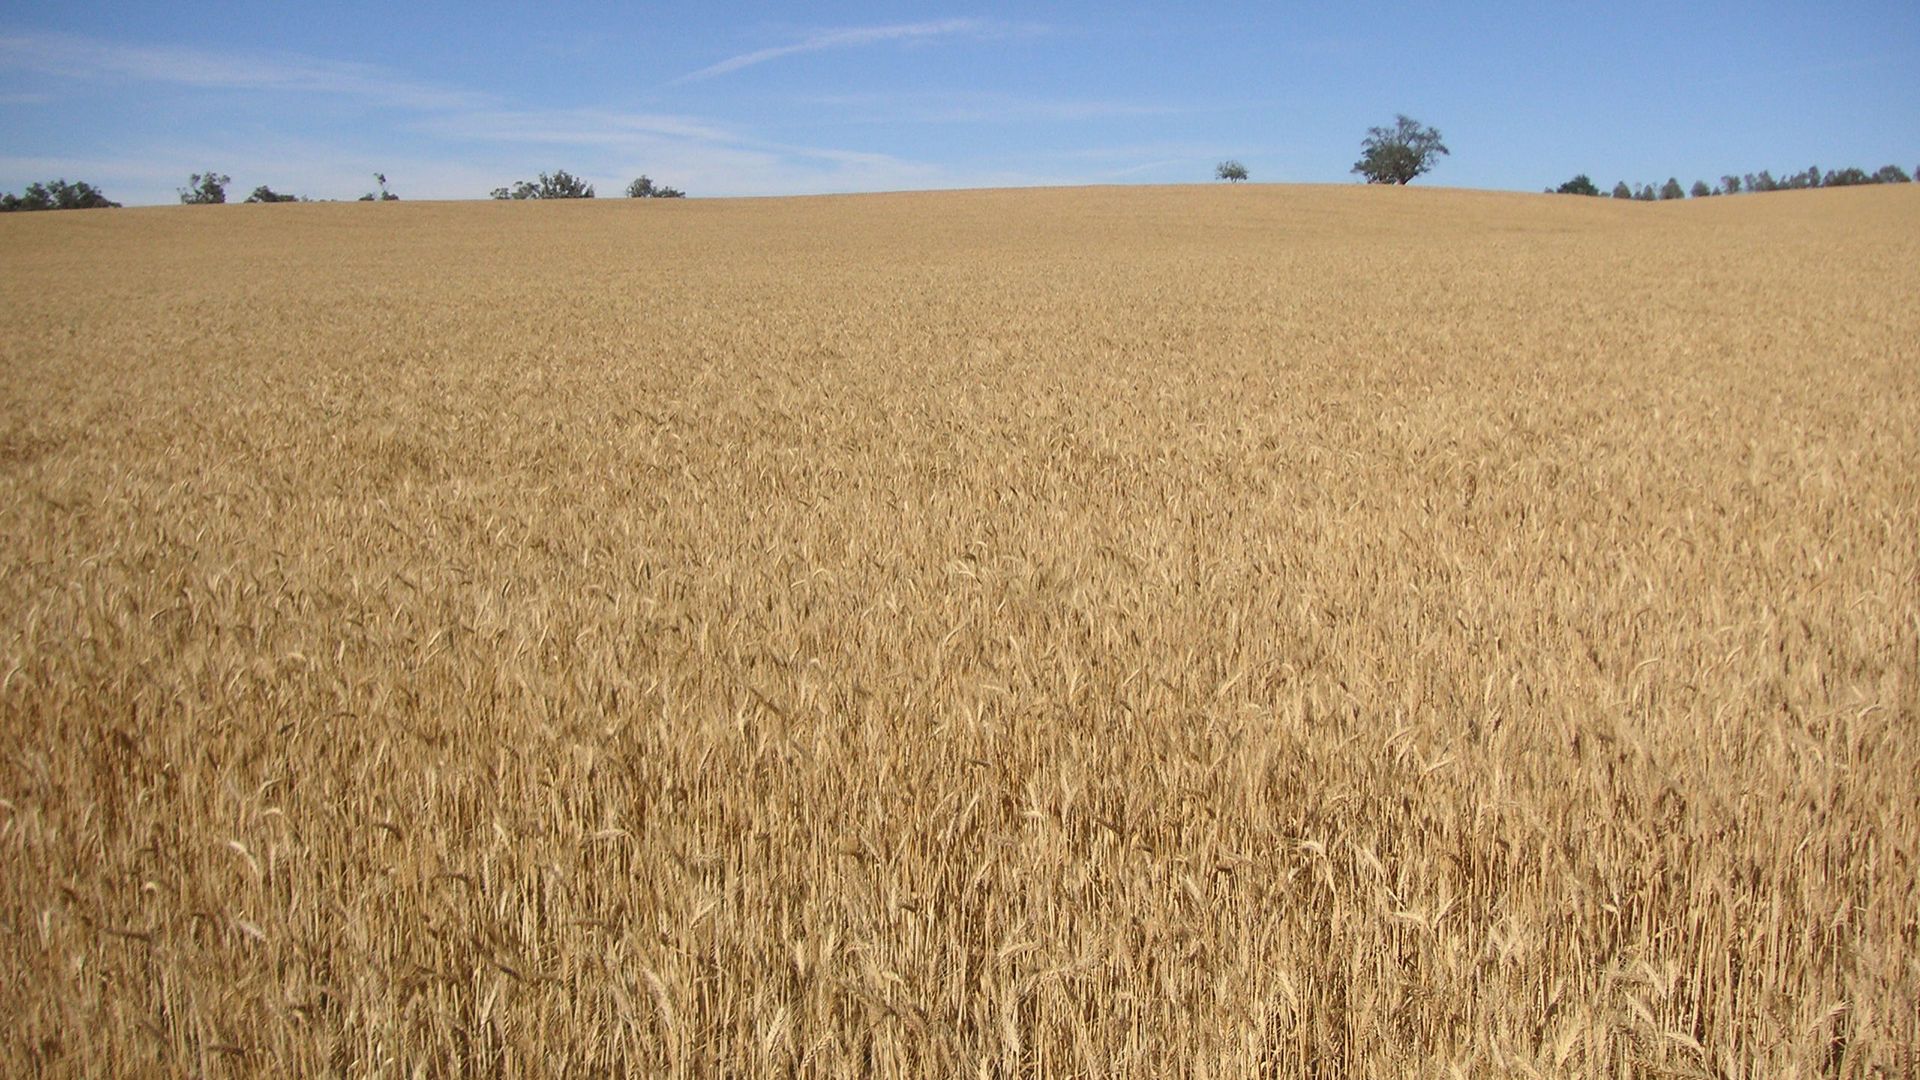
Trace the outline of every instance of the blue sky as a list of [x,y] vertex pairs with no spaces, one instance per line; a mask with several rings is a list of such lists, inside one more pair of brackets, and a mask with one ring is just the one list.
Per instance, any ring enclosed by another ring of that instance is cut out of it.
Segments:
[[518,179],[564,167],[613,195],[640,173],[698,195],[750,195],[1012,185],[1205,182],[1221,158],[1244,161],[1256,182],[1347,183],[1366,129],[1404,112],[1440,129],[1453,153],[1422,184],[1535,191],[1584,171],[1601,183],[1713,180],[1725,172],[1920,164],[1920,3],[1738,3],[1286,4],[1204,7],[1107,3],[1018,5],[806,3],[705,8],[697,4],[353,3],[297,4],[202,2],[14,6],[0,28],[0,190],[57,177],[88,180],[127,204],[171,202],[191,171],[230,173],[236,197],[259,184],[316,197],[354,198],[382,171],[403,198],[475,198]]

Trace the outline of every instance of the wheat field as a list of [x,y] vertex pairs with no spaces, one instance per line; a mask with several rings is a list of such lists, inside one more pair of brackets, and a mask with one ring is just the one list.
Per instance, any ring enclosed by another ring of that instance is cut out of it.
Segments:
[[1920,1005],[1920,185],[1655,203],[1440,190],[1268,186],[996,191],[763,200],[180,207],[0,218],[0,1071],[9,1075],[1474,1076],[1914,1077]]

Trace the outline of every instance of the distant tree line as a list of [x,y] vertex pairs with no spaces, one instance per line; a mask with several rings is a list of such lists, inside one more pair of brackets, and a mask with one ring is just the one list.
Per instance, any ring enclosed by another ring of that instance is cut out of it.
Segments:
[[[1687,189],[1673,176],[1659,187],[1644,183],[1635,187],[1621,180],[1606,194],[1584,172],[1546,192],[1642,201],[1657,201],[1740,193],[1912,182],[1920,168],[1913,175],[1891,163],[1871,173],[1857,167],[1822,172],[1816,165],[1778,180],[1769,172],[1723,175],[1715,186],[1698,179]],[[1370,183],[1404,184],[1432,168],[1436,156],[1448,154],[1438,132],[1401,115],[1393,128],[1372,128],[1363,144],[1364,157],[1352,168]],[[0,193],[0,212],[107,208],[120,207],[91,184],[63,179],[31,184],[20,194]],[[491,197],[498,200],[595,198],[594,186],[562,170],[492,190]],[[179,190],[180,202],[189,205],[225,204],[230,176],[210,170],[190,175],[188,186]],[[642,175],[627,185],[625,195],[630,198],[681,198],[686,194]],[[276,191],[262,183],[247,197],[246,203],[308,202],[312,199]],[[1216,166],[1216,178],[1236,183],[1248,179],[1247,167],[1231,159]],[[361,195],[359,201],[397,201],[400,197],[389,190],[385,174],[374,173],[378,190]]]
[[97,188],[86,182],[69,182],[63,178],[42,183],[37,182],[30,185],[19,195],[8,193],[0,196],[0,212],[116,208],[122,205],[106,198]]
[[[563,170],[550,174],[542,172],[536,180],[521,180],[510,186],[493,189],[490,197],[497,200],[560,199],[590,199],[596,197],[593,186]],[[665,185],[658,185],[649,177],[643,175],[626,185],[625,195],[630,198],[684,198],[684,192]]]
[[[204,173],[191,174],[188,187],[178,189],[180,203],[187,205],[216,205],[227,203],[227,185],[231,183],[231,176],[210,170]],[[292,194],[277,192],[268,185],[261,184],[243,201],[248,204],[310,202],[316,200]],[[400,197],[388,190],[386,176],[381,173],[374,173],[378,191],[364,194],[356,201],[397,201]]]
[[[107,199],[100,190],[87,182],[72,182],[62,179],[31,184],[21,194],[0,193],[0,212],[108,208],[117,208],[122,204]],[[563,170],[550,174],[542,173],[536,181],[520,181],[509,187],[497,188],[490,194],[496,199],[594,198],[593,186]],[[191,174],[186,187],[178,189],[179,201],[186,205],[217,205],[227,203],[231,176],[211,170]],[[684,198],[686,193],[642,175],[627,185],[624,193],[631,198]],[[306,202],[316,201],[304,196],[278,191],[262,183],[244,201],[250,204]],[[358,202],[398,201],[400,197],[389,189],[386,174],[374,173],[377,189],[359,197]]]
[[561,169],[553,174],[541,173],[537,181],[519,181],[508,187],[495,188],[491,193],[491,198],[499,200],[555,199],[590,199],[595,197],[594,188],[589,184]]
[[[1899,166],[1889,164],[1872,173],[1856,167],[1823,172],[1816,166],[1778,180],[1768,171],[1741,175],[1729,174],[1722,176],[1716,186],[1699,179],[1689,188],[1683,188],[1676,178],[1671,177],[1657,189],[1652,184],[1642,184],[1636,188],[1621,180],[1610,192],[1612,198],[1642,201],[1676,200],[1691,196],[1696,198],[1730,194],[1911,182],[1913,177]],[[1586,174],[1580,174],[1555,188],[1545,189],[1550,193],[1601,196],[1602,192]]]

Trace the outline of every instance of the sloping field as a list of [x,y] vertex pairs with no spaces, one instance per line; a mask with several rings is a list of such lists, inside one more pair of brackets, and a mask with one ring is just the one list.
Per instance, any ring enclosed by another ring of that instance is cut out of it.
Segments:
[[736,201],[244,206],[8,216],[0,227],[0,1072],[252,1075],[1196,1075],[1913,1076],[1920,1019],[1920,185],[1643,204],[1561,197],[1344,187],[1137,188]]

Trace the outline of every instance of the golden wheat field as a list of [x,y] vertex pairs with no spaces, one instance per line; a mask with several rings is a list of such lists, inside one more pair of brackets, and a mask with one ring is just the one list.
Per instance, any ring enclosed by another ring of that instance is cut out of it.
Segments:
[[1286,186],[1033,190],[767,200],[178,207],[0,218],[0,1071],[10,1075],[1461,1076],[1914,1077],[1920,1011],[1920,185],[1649,203],[1459,191]]

